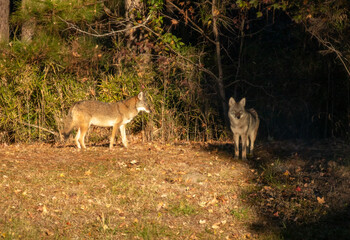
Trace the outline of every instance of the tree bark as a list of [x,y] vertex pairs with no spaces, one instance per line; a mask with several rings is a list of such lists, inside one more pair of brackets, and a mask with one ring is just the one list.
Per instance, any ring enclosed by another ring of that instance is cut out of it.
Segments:
[[221,50],[220,39],[217,24],[217,17],[219,13],[219,12],[216,6],[217,2],[218,1],[214,0],[212,2],[212,7],[213,27],[213,32],[215,39],[216,53],[217,63],[218,73],[217,84],[219,96],[222,107],[223,112],[226,126],[228,123],[228,109],[226,101],[225,90],[225,88],[223,82],[223,74],[221,58]]
[[[33,17],[31,17],[31,18],[24,22],[22,26],[21,40],[25,42],[31,42],[35,32],[36,22],[35,18]],[[29,0],[22,0],[22,10],[25,11],[27,10],[28,4],[31,1]]]
[[126,35],[128,39],[128,45],[129,45],[135,40],[134,29],[132,29],[132,22],[135,18],[135,11],[140,10],[142,6],[142,2],[139,0],[125,0],[125,15],[126,19],[128,22],[126,26],[126,28],[128,31],[127,30]]
[[10,1],[8,0],[0,0],[0,42],[6,42],[6,44],[9,40],[9,19],[10,5]]

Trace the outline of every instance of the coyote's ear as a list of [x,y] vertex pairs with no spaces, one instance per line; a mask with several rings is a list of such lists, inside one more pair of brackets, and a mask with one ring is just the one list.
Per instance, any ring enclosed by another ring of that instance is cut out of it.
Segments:
[[138,95],[138,99],[141,100],[143,100],[144,96],[144,93],[141,91]]
[[244,107],[246,103],[246,98],[242,98],[240,102],[240,105]]
[[236,103],[233,97],[232,96],[229,100],[229,106],[231,106],[235,104]]

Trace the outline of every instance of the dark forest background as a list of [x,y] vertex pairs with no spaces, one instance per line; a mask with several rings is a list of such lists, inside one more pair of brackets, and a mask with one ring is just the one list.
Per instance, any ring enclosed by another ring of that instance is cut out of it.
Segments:
[[136,94],[142,90],[147,92],[154,111],[151,115],[141,114],[129,127],[129,131],[136,133],[142,130],[148,139],[205,141],[229,139],[231,135],[227,120],[227,100],[232,96],[238,100],[246,96],[248,108],[254,107],[262,120],[258,139],[278,140],[283,139],[349,138],[350,97],[349,80],[350,73],[349,16],[350,2],[345,0],[320,1],[316,0],[281,1],[275,0],[188,1],[180,0],[108,0],[104,1],[88,0],[21,0],[14,1],[0,0],[0,38],[2,42],[0,50],[0,142],[37,141],[58,141],[63,119],[73,102],[85,99],[97,99],[103,101],[117,101]]

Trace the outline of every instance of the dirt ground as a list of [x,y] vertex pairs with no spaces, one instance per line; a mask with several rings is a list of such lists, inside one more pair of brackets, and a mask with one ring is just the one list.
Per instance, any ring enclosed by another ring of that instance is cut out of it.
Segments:
[[146,143],[134,141],[127,150],[119,144],[111,151],[106,144],[88,145],[88,150],[80,151],[71,145],[67,146],[43,144],[28,144],[2,145],[0,149],[0,229],[0,238],[9,239],[144,239],[329,239],[335,236],[339,239],[349,236],[350,222],[349,206],[350,198],[350,153],[345,143],[325,143],[279,142],[257,145],[256,154],[245,161],[232,159],[233,147],[229,142],[192,143],[179,143],[163,144],[158,142]]

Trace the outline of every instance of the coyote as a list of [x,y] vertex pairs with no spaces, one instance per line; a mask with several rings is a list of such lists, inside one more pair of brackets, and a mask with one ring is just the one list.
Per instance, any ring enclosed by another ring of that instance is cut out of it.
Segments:
[[125,130],[125,125],[131,121],[140,111],[151,112],[144,93],[140,92],[138,95],[122,101],[110,103],[106,103],[93,100],[81,101],[74,104],[70,109],[64,123],[63,136],[67,139],[73,128],[77,128],[78,130],[75,141],[78,148],[86,148],[84,141],[84,138],[90,125],[93,125],[103,127],[113,127],[112,134],[110,138],[110,142],[109,147],[112,148],[114,144],[115,136],[117,130],[119,127],[124,147],[128,146]]
[[233,133],[234,137],[235,153],[234,157],[239,159],[239,140],[241,136],[242,148],[242,159],[246,161],[246,150],[249,145],[249,139],[250,141],[250,154],[253,154],[254,144],[256,138],[259,125],[259,120],[257,112],[253,109],[245,110],[246,98],[241,99],[241,101],[237,103],[234,98],[231,97],[229,100],[229,110],[228,114],[230,121],[231,129]]

